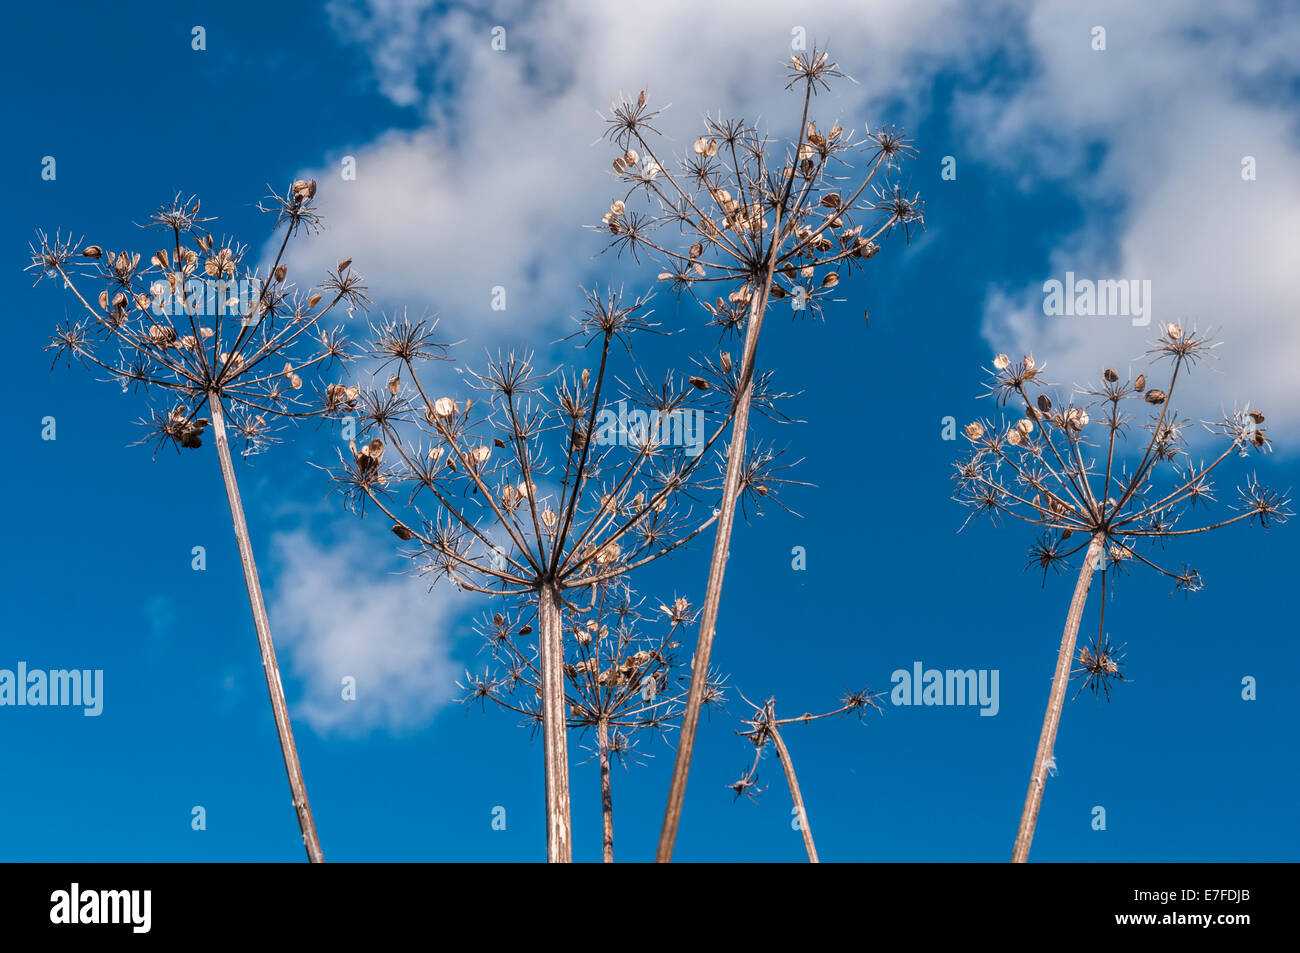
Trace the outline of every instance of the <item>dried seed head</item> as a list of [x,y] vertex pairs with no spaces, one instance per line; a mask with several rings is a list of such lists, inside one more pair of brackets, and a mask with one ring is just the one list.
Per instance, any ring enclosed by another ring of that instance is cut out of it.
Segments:
[[1168,323],[1165,328],[1166,334],[1172,339],[1176,340],[1182,337],[1182,329],[1177,323]]
[[968,424],[964,429],[966,436],[972,441],[977,441],[983,437],[985,430],[982,424],[977,421]]

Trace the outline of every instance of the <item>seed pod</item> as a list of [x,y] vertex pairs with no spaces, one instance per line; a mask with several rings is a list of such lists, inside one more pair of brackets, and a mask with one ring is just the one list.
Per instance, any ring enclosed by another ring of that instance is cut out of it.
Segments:
[[96,245],[89,245],[82,251],[82,255],[87,258],[96,259],[100,258],[102,256],[103,252],[101,247]]
[[1116,382],[1118,379],[1118,375],[1116,371],[1110,368],[1106,368],[1103,373],[1104,379],[1108,382]]
[[274,269],[274,277],[277,282],[283,282],[287,274],[287,265],[281,264]]
[[972,422],[965,427],[964,431],[969,440],[975,441],[981,439],[985,432],[983,425],[978,422]]
[[391,395],[396,396],[399,391],[399,384],[400,384],[398,375],[394,374],[390,376],[386,387]]
[[1264,429],[1256,429],[1252,435],[1252,443],[1257,447],[1263,447],[1266,443],[1266,437]]
[[1045,394],[1040,394],[1037,400],[1038,409],[1042,411],[1045,414],[1050,413],[1052,407],[1052,403],[1049,397]]
[[612,166],[615,172],[620,175],[624,174],[627,170],[628,166],[624,157],[620,156],[613,160]]
[[554,527],[558,521],[558,516],[552,509],[546,508],[540,517],[541,522],[549,529]]
[[487,461],[491,453],[491,449],[485,446],[480,446],[472,450],[469,456],[473,462],[480,465]]
[[309,298],[307,304],[307,309],[312,309],[322,300],[322,296],[318,293],[314,293]]
[[1168,323],[1165,328],[1167,335],[1174,340],[1178,340],[1182,335],[1182,329],[1177,323]]
[[637,103],[639,108],[644,108],[647,102],[646,90],[641,90],[638,96]]
[[401,539],[407,541],[413,538],[412,530],[399,523],[392,526],[392,532]]
[[690,384],[700,390],[708,390],[710,386],[708,382],[701,378],[692,376],[689,379]]
[[999,371],[1005,370],[1010,364],[1010,359],[1004,352],[996,356],[993,362],[994,368]]
[[1139,374],[1134,383],[1134,388],[1137,393],[1142,393],[1145,389],[1146,383],[1146,379],[1144,374]]
[[589,369],[584,368],[581,373],[580,380],[580,387],[585,390],[589,384],[590,378],[590,373]]
[[1262,424],[1265,420],[1265,415],[1257,411],[1253,411],[1248,414],[1255,424]]
[[833,287],[839,283],[839,275],[834,272],[829,272],[824,277],[822,281],[822,287]]
[[729,352],[722,352],[720,356],[720,367],[723,374],[730,374],[732,370],[732,359]]
[[435,401],[433,410],[434,414],[440,417],[451,417],[455,412],[455,403],[451,398],[445,397],[440,397]]
[[1152,389],[1146,393],[1145,398],[1148,403],[1154,405],[1164,404],[1167,395],[1162,390],[1156,389]]
[[628,165],[629,166],[636,166],[639,160],[639,155],[634,149],[627,149],[624,154],[624,158]]

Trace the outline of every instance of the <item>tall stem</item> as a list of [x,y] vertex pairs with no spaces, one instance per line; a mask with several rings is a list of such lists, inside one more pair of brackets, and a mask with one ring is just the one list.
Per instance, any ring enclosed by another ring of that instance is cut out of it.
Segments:
[[308,799],[305,783],[294,740],[267,614],[229,449],[220,394],[212,393],[209,400],[216,445],[257,636],[264,671],[283,758],[308,859],[314,863],[324,863],[324,857]]
[[1013,850],[1012,863],[1023,863],[1027,860],[1041,804],[1048,767],[1052,757],[1073,663],[1078,633],[1097,559],[1102,551],[1104,536],[1096,535],[1092,539],[1081,566],[1064,629],[1050,695],[1037,749],[1034,766],[1022,815]]
[[748,420],[753,394],[753,379],[757,345],[772,279],[772,268],[769,263],[764,286],[754,294],[747,327],[741,380],[733,418],[723,493],[695,653],[692,662],[692,675],[656,859],[660,863],[670,862],[680,821],[691,760],[708,677],[709,662],[714,635],[744,461]]
[[819,863],[818,857],[799,785],[791,758],[777,727],[774,713],[769,705],[768,714],[769,731],[785,774],[793,805],[796,810],[809,862]]
[[547,823],[547,857],[549,862],[572,863],[569,781],[567,751],[562,613],[558,591],[552,583],[545,583],[538,592],[538,612],[540,635],[543,749],[544,756]]
[[603,834],[603,863],[613,863],[613,821],[612,792],[610,769],[608,723],[603,717],[598,723],[597,730],[602,800]]

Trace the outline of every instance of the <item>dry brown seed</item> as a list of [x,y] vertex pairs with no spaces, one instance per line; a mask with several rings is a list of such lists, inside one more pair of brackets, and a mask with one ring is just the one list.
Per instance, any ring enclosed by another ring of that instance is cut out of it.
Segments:
[[972,422],[965,427],[964,431],[969,440],[976,441],[983,437],[985,431],[983,426],[978,422]]
[[720,356],[720,368],[724,374],[730,374],[732,369],[732,359],[729,352],[722,352]]
[[1249,415],[1253,422],[1257,424],[1263,423],[1265,420],[1265,415],[1257,411],[1253,411],[1249,413]]
[[548,529],[554,527],[558,521],[558,515],[548,507],[541,515],[540,520]]
[[639,93],[637,102],[639,107],[645,107],[647,100],[646,92],[647,91],[643,90]]
[[1145,390],[1146,382],[1145,374],[1139,374],[1134,383],[1135,392],[1141,393]]
[[624,154],[624,158],[629,166],[635,166],[639,161],[639,155],[634,149],[627,149]]
[[414,535],[410,529],[399,523],[392,526],[392,532],[401,539],[405,541],[412,539]]
[[387,384],[387,388],[390,394],[394,396],[398,395],[400,382],[398,375],[394,374],[390,376]]
[[1154,405],[1158,405],[1164,403],[1166,399],[1166,394],[1162,390],[1156,389],[1152,389],[1146,393],[1145,398],[1147,402]]
[[293,374],[290,379],[290,385],[292,389],[297,390],[302,388],[303,384],[301,377],[297,374]]
[[1040,394],[1037,400],[1038,409],[1044,413],[1050,413],[1052,405],[1050,398],[1045,394]]
[[627,170],[628,166],[626,161],[621,155],[613,160],[612,166],[615,172],[620,175],[624,174]]
[[455,413],[455,403],[451,398],[445,397],[440,397],[435,401],[433,410],[436,415],[440,417],[449,417]]
[[322,296],[318,293],[314,293],[309,297],[307,304],[307,309],[312,309],[322,300]]
[[695,387],[701,390],[708,390],[710,385],[707,381],[701,378],[693,376],[689,378],[689,382]]
[[485,446],[480,446],[471,451],[469,456],[473,462],[480,465],[485,462],[490,457],[491,449]]
[[96,245],[90,245],[85,248],[82,253],[83,256],[88,258],[97,259],[101,257],[103,253],[102,248]]
[[996,356],[993,362],[994,368],[999,371],[1004,370],[1010,365],[1010,361],[1009,356],[1003,353]]
[[1116,382],[1118,379],[1118,375],[1116,371],[1110,368],[1106,368],[1103,373],[1104,379],[1108,382]]
[[1252,436],[1252,441],[1255,446],[1260,447],[1264,446],[1266,442],[1266,437],[1264,429],[1256,429]]
[[822,281],[822,287],[833,287],[839,283],[839,275],[834,272],[829,272],[824,277]]
[[1034,430],[1034,423],[1029,419],[1022,419],[1016,423],[1017,429],[1023,434],[1027,436]]
[[1182,329],[1177,323],[1168,323],[1165,329],[1168,336],[1172,339],[1176,340],[1182,337]]

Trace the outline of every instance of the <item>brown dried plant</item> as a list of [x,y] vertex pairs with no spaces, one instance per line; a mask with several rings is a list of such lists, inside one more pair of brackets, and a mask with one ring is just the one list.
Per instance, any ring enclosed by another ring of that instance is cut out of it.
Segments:
[[[659,279],[697,299],[723,335],[744,333],[742,357],[734,372],[734,420],[714,548],[697,641],[695,679],[686,711],[657,854],[659,862],[670,862],[681,813],[718,612],[737,499],[742,494],[746,439],[756,376],[756,351],[763,322],[772,301],[790,301],[793,311],[822,317],[844,280],[879,252],[879,241],[898,228],[906,234],[923,223],[919,198],[888,179],[915,150],[897,129],[885,126],[858,136],[836,124],[823,130],[810,117],[815,94],[834,80],[847,78],[822,50],[794,55],[786,87],[801,95],[801,112],[792,142],[773,140],[742,119],[706,118],[704,133],[684,156],[671,156],[654,122],[661,112],[651,107],[646,93],[613,103],[603,137],[620,149],[612,167],[621,191],[597,226],[611,236],[607,249],[660,260]],[[855,171],[849,160],[856,153],[865,165]]]
[[[114,252],[38,231],[28,270],[57,281],[77,298],[87,317],[58,328],[46,350],[104,372],[124,390],[142,388],[151,400],[148,418],[141,420],[154,447],[199,448],[209,425],[213,432],[281,749],[308,858],[314,863],[324,861],[293,737],[267,614],[229,447],[226,421],[243,438],[245,456],[266,448],[279,423],[326,415],[351,396],[342,385],[330,384],[310,398],[301,394],[306,376],[349,358],[343,334],[321,321],[340,304],[349,310],[367,303],[360,277],[345,260],[309,293],[289,284],[282,258],[291,237],[322,227],[313,203],[317,183],[301,180],[258,207],[286,227],[277,254],[264,277],[245,262],[247,247],[212,235],[197,198],[176,199],[160,208],[144,227],[163,231],[163,246],[143,260],[141,252]],[[100,293],[83,292],[79,284],[100,285]]]
[[[567,607],[564,613],[564,668],[569,730],[595,731],[594,757],[599,761],[602,813],[602,861],[613,862],[613,806],[611,764],[616,759],[625,766],[650,754],[636,747],[642,734],[660,735],[666,742],[682,713],[690,678],[678,674],[683,664],[675,654],[682,631],[694,623],[696,617],[686,599],[680,597],[647,616],[622,578],[598,584],[596,605],[578,613]],[[495,613],[478,628],[497,670],[471,674],[460,684],[466,704],[489,701],[523,716],[521,724],[535,732],[543,726],[541,675],[536,640],[528,641],[538,620],[534,605],[517,612]],[[720,706],[725,702],[722,676],[711,675],[705,703]],[[652,620],[665,625],[657,635],[644,634]]]
[[774,698],[770,698],[761,706],[740,695],[753,710],[753,715],[744,721],[746,729],[735,733],[749,739],[755,749],[754,760],[738,780],[729,785],[738,800],[742,795],[755,802],[762,791],[758,786],[758,768],[769,740],[773,746],[783,769],[809,861],[815,864],[819,861],[802,793],[791,757],[780,730],[783,725],[804,724],[821,719],[853,713],[862,721],[868,709],[881,710],[875,699],[881,696],[865,689],[848,693],[841,699],[839,708],[819,714],[806,713],[798,717],[776,718]]
[[[371,356],[395,370],[383,386],[363,388],[355,412],[364,446],[344,456],[330,472],[354,510],[370,504],[384,513],[420,572],[449,580],[458,588],[530,606],[537,616],[542,725],[546,783],[548,860],[572,860],[567,750],[563,631],[566,613],[591,612],[598,604],[600,586],[676,551],[718,521],[719,486],[706,462],[730,421],[730,381],[722,376],[684,380],[672,373],[656,384],[634,363],[632,338],[655,330],[643,299],[626,304],[619,293],[591,293],[574,336],[596,353],[589,367],[540,373],[529,354],[492,357],[482,372],[467,371],[458,390],[477,393],[477,399],[433,388],[429,362],[448,359],[448,347],[434,341],[436,322],[402,316],[375,325]],[[747,456],[743,493],[757,501],[774,500],[785,479],[779,453],[757,449]],[[623,354],[631,365],[628,383],[612,378],[614,360]],[[611,392],[619,394],[631,426],[616,425]],[[693,421],[697,442],[677,439]],[[705,501],[701,516],[690,505],[699,497]]]
[[[1270,450],[1262,413],[1247,406],[1203,425],[1221,441],[1221,451],[1210,463],[1191,461],[1185,434],[1192,423],[1172,409],[1176,384],[1199,362],[1213,357],[1218,344],[1207,333],[1167,323],[1146,352],[1150,365],[1169,360],[1169,382],[1162,388],[1150,387],[1145,372],[1132,379],[1106,367],[1099,382],[1064,398],[1049,396],[1042,368],[1030,355],[1015,363],[1005,353],[995,357],[987,392],[1000,406],[1017,405],[1024,413],[1015,421],[976,420],[964,428],[972,453],[956,465],[956,500],[995,521],[1005,515],[1040,528],[1043,533],[1029,551],[1030,567],[1060,572],[1076,554],[1083,553],[1060,647],[1054,677],[1012,859],[1027,861],[1074,661],[1094,692],[1118,680],[1122,654],[1104,634],[1106,572],[1124,571],[1137,562],[1174,581],[1174,591],[1193,592],[1203,587],[1199,573],[1192,567],[1162,568],[1152,550],[1180,537],[1204,533],[1246,520],[1266,528],[1291,516],[1287,495],[1262,486],[1252,474],[1238,489],[1233,516],[1186,527],[1191,512],[1217,502],[1213,474],[1229,458]],[[1075,654],[1077,634],[1095,571],[1102,570],[1103,606],[1097,642]],[[1140,417],[1147,436],[1135,467],[1122,451]]]

